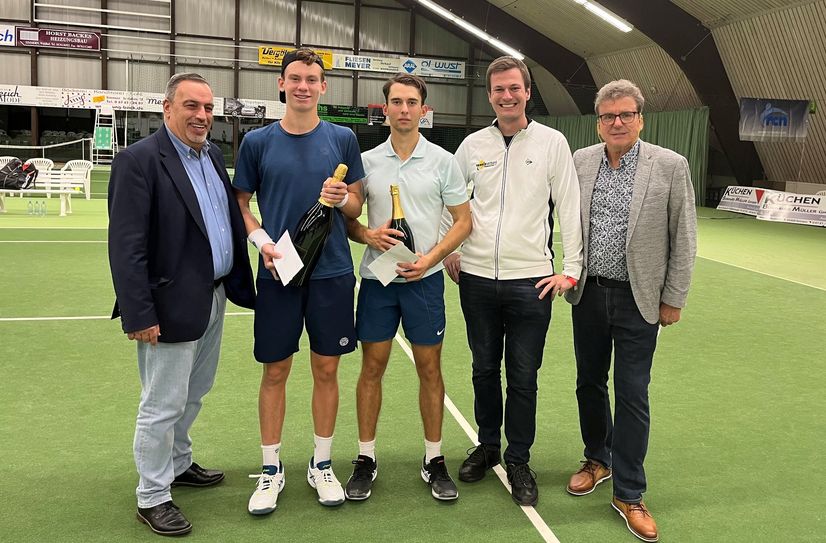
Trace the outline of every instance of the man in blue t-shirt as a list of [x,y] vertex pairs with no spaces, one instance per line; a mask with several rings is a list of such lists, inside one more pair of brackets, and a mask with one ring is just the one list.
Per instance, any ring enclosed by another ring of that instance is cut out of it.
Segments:
[[[441,373],[441,349],[445,331],[444,283],[442,259],[457,247],[471,231],[472,223],[465,181],[453,155],[429,141],[419,133],[419,122],[426,112],[427,86],[420,77],[402,73],[388,80],[382,89],[386,102],[384,108],[390,127],[390,136],[387,141],[362,155],[366,176],[362,183],[368,209],[368,228],[353,220],[348,221],[348,232],[353,240],[367,245],[360,267],[361,282],[356,319],[358,336],[362,347],[362,367],[357,387],[357,403],[359,434],[359,452],[353,473],[346,485],[345,494],[349,500],[364,500],[370,497],[377,470],[375,449],[377,422],[381,405],[382,379],[390,357],[392,342],[400,322],[410,343],[419,379],[419,404],[423,424],[425,450],[420,473],[430,487],[431,495],[440,500],[458,499],[458,489],[449,474],[441,451],[444,393],[444,385]],[[398,264],[397,279],[384,287],[367,266],[399,241],[402,232],[390,228],[391,206],[390,185],[398,185],[401,205],[410,228],[418,260]],[[440,241],[439,234],[442,213],[446,207],[453,220],[452,225]]]
[[[307,471],[307,481],[317,492],[321,505],[334,506],[344,502],[344,492],[331,468],[331,449],[339,398],[337,372],[340,356],[356,349],[353,315],[353,292],[355,280],[343,216],[356,219],[362,211],[361,183],[364,173],[356,137],[352,131],[320,120],[317,111],[318,99],[326,90],[323,61],[312,50],[303,48],[285,54],[278,83],[282,102],[286,102],[286,114],[280,121],[247,134],[239,150],[234,185],[250,240],[260,253],[254,328],[256,360],[264,364],[259,394],[259,413],[263,459],[263,468],[248,506],[249,513],[261,515],[275,511],[278,494],[284,486],[284,469],[280,461],[281,436],[284,419],[286,383],[303,328],[307,327],[311,350],[310,361],[314,383],[312,401],[315,446]],[[335,206],[333,226],[311,279],[303,286],[284,285],[275,274],[274,259],[280,258],[272,238],[279,239],[286,230],[294,240],[297,225],[302,216],[320,197]],[[330,177],[340,162],[349,167],[343,182]],[[249,203],[255,192],[263,224],[251,212]]]

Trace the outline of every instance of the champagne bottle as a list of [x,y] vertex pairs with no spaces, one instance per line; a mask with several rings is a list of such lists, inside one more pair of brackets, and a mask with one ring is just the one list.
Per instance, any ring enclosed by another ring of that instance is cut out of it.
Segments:
[[[327,238],[332,228],[334,216],[332,204],[319,197],[318,201],[306,211],[299,221],[296,230],[294,245],[301,259],[304,266],[290,282],[297,286],[302,286],[308,282],[319,260]],[[343,181],[349,168],[344,164],[338,164],[333,177],[338,181]]]
[[411,228],[406,220],[400,201],[399,185],[391,185],[390,190],[392,201],[392,219],[390,224],[390,228],[400,231],[405,235],[403,237],[395,236],[391,236],[402,242],[410,251],[415,253],[415,243]]

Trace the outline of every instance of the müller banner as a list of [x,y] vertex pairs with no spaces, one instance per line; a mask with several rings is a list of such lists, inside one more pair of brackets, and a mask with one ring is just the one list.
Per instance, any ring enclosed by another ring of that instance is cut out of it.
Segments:
[[72,49],[98,51],[100,50],[100,33],[95,32],[42,28],[38,28],[16,27],[17,41],[17,46]]
[[729,186],[726,190],[717,209],[750,215],[762,220],[826,227],[826,194],[806,195],[751,187],[735,186]]

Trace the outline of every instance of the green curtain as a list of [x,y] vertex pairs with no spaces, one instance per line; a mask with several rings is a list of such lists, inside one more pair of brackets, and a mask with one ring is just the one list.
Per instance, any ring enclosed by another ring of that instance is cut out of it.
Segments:
[[[707,107],[697,109],[663,112],[649,112],[644,115],[645,126],[640,136],[643,140],[672,150],[686,157],[689,164],[695,196],[695,205],[704,205],[706,191],[709,135],[709,111]],[[593,114],[578,116],[538,116],[533,119],[558,130],[566,136],[572,151],[599,143],[596,128],[597,117]]]

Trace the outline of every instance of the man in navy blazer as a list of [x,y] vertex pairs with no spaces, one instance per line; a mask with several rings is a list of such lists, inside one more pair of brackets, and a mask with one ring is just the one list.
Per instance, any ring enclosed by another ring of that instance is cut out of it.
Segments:
[[243,221],[231,188],[220,149],[206,140],[212,124],[213,95],[208,83],[199,74],[185,73],[175,75],[168,81],[164,103],[164,126],[148,137],[120,152],[113,160],[109,188],[109,259],[116,297],[113,318],[120,316],[124,333],[137,343],[138,365],[142,388],[134,442],[134,456],[140,479],[137,489],[138,519],[163,536],[189,533],[191,525],[172,501],[170,486],[211,486],[225,477],[221,471],[204,469],[193,461],[189,431],[215,378],[227,298],[241,307],[254,308],[255,295]]

